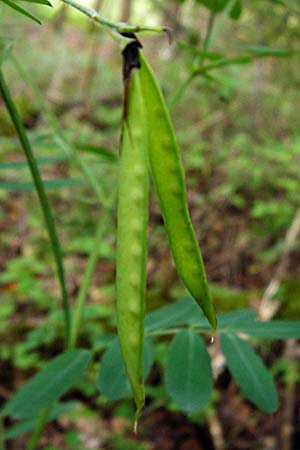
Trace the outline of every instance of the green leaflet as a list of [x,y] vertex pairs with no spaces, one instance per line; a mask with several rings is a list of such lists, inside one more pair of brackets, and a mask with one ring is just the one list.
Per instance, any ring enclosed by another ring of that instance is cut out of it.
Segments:
[[31,19],[37,23],[41,25],[41,21],[35,16],[30,13],[26,10],[14,2],[9,0],[2,0],[6,5],[20,13],[25,16]]
[[[121,353],[118,339],[114,339],[112,343],[104,354],[100,364],[100,367],[97,382],[97,386],[103,396],[110,400],[118,400],[132,396],[131,394],[130,384],[126,375],[124,363]],[[143,371],[144,379],[146,379],[149,373],[153,363],[153,350],[151,341],[149,338],[145,340],[143,363]]]
[[208,353],[205,342],[202,337],[190,330],[181,330],[174,338],[169,348],[166,369],[166,388],[172,399],[182,410],[189,412],[196,412],[202,410],[208,402],[212,394],[213,382],[210,356]]
[[43,409],[50,406],[54,402],[58,400],[62,395],[78,382],[85,372],[90,362],[92,356],[91,352],[83,349],[74,349],[65,352],[56,357],[45,365],[43,369],[20,388],[9,400],[1,411],[2,415],[9,415],[17,419],[25,419],[36,418]]
[[125,83],[125,100],[123,126],[120,153],[118,212],[117,239],[117,271],[116,282],[118,331],[121,350],[137,408],[136,415],[136,423],[144,404],[143,365],[144,330],[147,241],[148,205],[149,178],[148,171],[147,138],[145,110],[140,75],[140,70],[131,67],[129,76]]
[[210,298],[204,266],[201,254],[191,221],[188,209],[183,168],[178,146],[169,113],[159,86],[151,69],[142,52],[140,50],[140,57],[141,67],[139,71],[145,99],[148,129],[149,149],[149,160],[155,186],[162,210],[166,229],[171,249],[177,270],[184,284],[201,307],[213,329],[216,329],[217,323],[215,312]]
[[[4,439],[14,439],[24,434],[32,431],[36,425],[36,421],[37,421],[36,417],[20,421],[10,427],[9,430],[4,433]],[[57,418],[71,410],[74,410],[78,406],[78,402],[70,401],[69,402],[59,403],[54,406],[52,412],[47,416],[46,421],[47,423],[57,419]]]
[[48,6],[52,7],[51,3],[47,0],[23,0],[21,1],[35,4],[39,4]]
[[272,414],[277,410],[279,401],[277,389],[271,374],[258,354],[249,346],[248,342],[231,333],[222,333],[220,341],[222,351],[226,359],[229,370],[241,389],[245,397],[266,413]]

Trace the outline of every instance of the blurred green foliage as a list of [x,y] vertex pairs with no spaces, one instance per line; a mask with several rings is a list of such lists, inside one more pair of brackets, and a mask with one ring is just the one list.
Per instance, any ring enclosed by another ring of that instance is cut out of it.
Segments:
[[[299,1],[282,1],[243,2],[243,9],[236,3],[232,16],[240,21],[224,21],[208,53],[201,50],[207,22],[209,1],[191,2],[190,11],[182,0],[182,14],[178,19],[200,39],[197,48],[183,32],[179,39],[187,45],[169,47],[163,37],[142,38],[146,50],[151,56],[172,112],[185,165],[191,210],[207,263],[213,296],[219,312],[246,307],[259,298],[274,272],[282,253],[284,236],[299,208],[300,190],[299,175],[300,141],[297,106],[300,102],[299,79]],[[119,127],[121,122],[122,88],[118,49],[101,30],[91,37],[85,20],[72,12],[61,35],[51,29],[51,12],[44,13],[38,6],[32,8],[50,16],[47,29],[38,30],[3,6],[1,33],[16,37],[15,51],[45,94],[63,129],[72,143],[111,149],[117,160]],[[26,379],[28,374],[44,366],[45,360],[62,350],[63,333],[61,312],[57,310],[57,293],[52,281],[53,269],[48,245],[33,192],[6,190],[4,185],[0,191],[2,229],[0,293],[0,363],[8,363]],[[48,191],[63,244],[71,298],[76,296],[87,257],[92,248],[95,224],[100,214],[107,222],[107,230],[99,250],[99,260],[89,295],[89,303],[85,310],[79,344],[84,347],[92,347],[98,359],[111,344],[115,332],[114,285],[115,206],[113,196],[109,207],[97,204],[87,185],[69,185]],[[38,158],[58,158],[41,168],[46,179],[77,180],[82,176],[72,160],[65,159],[29,88],[18,77],[9,60],[5,67],[20,111],[31,136]],[[173,271],[166,253],[165,237],[154,194],[151,204],[150,277],[150,310],[180,296],[181,286],[175,278],[160,297],[165,274]],[[295,242],[292,260],[276,297],[281,303],[280,318],[299,319],[299,243]],[[295,50],[295,56],[257,58],[248,64],[234,63],[195,77],[177,98],[178,90],[201,64],[244,55],[246,46],[267,48]],[[178,409],[170,399],[162,382],[166,363],[169,338],[162,338],[154,348],[156,382],[147,387],[152,409],[167,405],[170,410]],[[116,189],[117,164],[108,164],[92,153],[82,152],[83,157],[91,166],[107,196]],[[20,154],[7,116],[0,104],[1,163],[20,161]],[[278,358],[272,370],[285,383],[299,378],[292,362]],[[13,171],[0,169],[1,182],[28,182],[28,169],[14,167]],[[83,396],[92,397],[96,395],[95,380],[98,369],[95,364],[78,388]],[[143,450],[144,445],[116,435],[111,437],[110,448]],[[130,417],[132,405],[126,400],[118,400],[113,407],[115,416]],[[77,431],[69,431],[65,437],[66,445],[73,450],[81,448]],[[216,392],[202,415],[210,415],[216,406]],[[149,6],[156,20],[160,20],[161,11],[154,3]],[[215,12],[220,16],[227,1],[217,2]],[[95,403],[102,409],[107,408],[106,400],[98,398]],[[29,41],[23,42],[25,33]]]

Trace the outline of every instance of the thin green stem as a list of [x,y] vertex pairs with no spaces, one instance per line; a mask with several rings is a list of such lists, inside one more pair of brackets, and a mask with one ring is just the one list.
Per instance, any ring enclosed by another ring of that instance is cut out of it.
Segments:
[[118,33],[115,36],[120,42],[126,45],[131,39],[120,35],[122,33],[136,33],[145,31],[154,32],[169,32],[165,27],[156,27],[135,25],[127,24],[129,23],[115,21],[105,16],[91,8],[82,5],[78,3],[74,0],[61,0],[66,4],[71,6],[78,10],[87,16],[96,23],[104,27],[114,33]]
[[252,56],[243,56],[239,57],[227,59],[226,59],[201,67],[197,69],[193,72],[193,77],[200,75],[206,74],[212,70],[213,70],[227,66],[231,64],[244,64],[251,63],[255,58]]
[[0,415],[0,450],[5,450],[4,443],[4,430],[3,419]]
[[4,79],[3,73],[0,69],[0,91],[5,104],[17,133],[28,163],[36,189],[43,214],[56,264],[57,274],[61,291],[65,323],[65,332],[67,345],[69,344],[71,323],[70,307],[66,285],[60,243],[57,234],[55,224],[50,207],[43,182],[28,137],[9,90]]
[[[183,95],[186,90],[192,82],[194,79],[196,75],[195,71],[193,71],[182,84],[175,93],[170,102],[170,109],[171,109],[179,102]],[[209,48],[212,42],[213,36],[213,29],[215,24],[216,14],[215,12],[211,11],[204,41],[203,48],[204,51],[208,51]],[[200,68],[202,67],[204,63],[205,57],[200,58]]]
[[193,71],[181,85],[174,94],[171,98],[169,102],[169,108],[172,110],[175,106],[180,100],[184,93],[188,87],[192,82],[194,80],[195,74]]
[[228,17],[228,16],[232,10],[236,2],[236,0],[229,0],[229,1],[224,9],[221,13],[218,20],[215,24],[214,26],[212,40],[216,40],[216,38],[224,22]]
[[14,64],[22,77],[30,87],[42,110],[54,132],[56,142],[69,158],[76,163],[84,175],[86,179],[94,191],[100,204],[104,206],[108,206],[108,199],[101,187],[95,175],[86,162],[79,156],[77,151],[75,148],[65,135],[55,115],[49,107],[40,90],[32,79],[32,78],[16,58],[12,55],[11,57]]
[[[203,50],[207,52],[211,46],[217,35],[224,21],[232,9],[236,1],[237,0],[230,0],[227,5],[222,12],[217,22],[216,20],[217,16],[216,12],[212,11],[210,13],[209,20],[204,41],[203,46]],[[184,92],[194,79],[198,75],[207,71],[207,70],[203,71],[203,65],[206,57],[200,58],[200,66],[196,69],[193,72],[179,88],[175,93],[170,103],[173,108],[180,100]]]
[[81,283],[79,292],[75,302],[72,324],[70,343],[70,347],[75,347],[77,342],[78,337],[82,318],[83,314],[84,306],[86,302],[88,294],[88,290],[91,283],[92,277],[94,273],[96,264],[98,259],[99,249],[102,239],[107,227],[107,220],[106,222],[102,216],[98,224],[94,240],[92,249],[90,253],[83,279]]
[[34,430],[27,445],[26,450],[36,450],[38,444],[49,415],[53,406],[54,405],[51,405],[43,410],[40,414],[37,420],[37,422]]
[[210,47],[213,39],[213,32],[215,23],[216,15],[216,14],[213,10],[212,12],[211,10],[208,24],[205,38],[203,46],[203,50],[207,52]]
[[[209,19],[207,27],[204,41],[202,49],[204,53],[208,51],[212,43],[214,35],[214,30],[215,22],[217,15],[218,14],[214,11],[210,11]],[[201,69],[204,65],[206,58],[205,53],[202,57],[198,58],[197,63],[198,68]],[[194,70],[189,78],[190,82],[194,79],[195,75],[195,70]]]

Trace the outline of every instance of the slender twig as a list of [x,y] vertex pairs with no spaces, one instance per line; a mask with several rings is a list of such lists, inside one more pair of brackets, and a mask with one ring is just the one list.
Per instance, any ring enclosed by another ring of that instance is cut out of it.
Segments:
[[192,82],[196,76],[194,72],[192,72],[187,78],[180,86],[176,91],[174,95],[171,98],[168,105],[170,109],[173,109],[174,107],[180,100],[186,90]]
[[195,77],[199,75],[204,75],[211,71],[212,70],[220,68],[227,66],[231,64],[246,64],[250,63],[255,59],[255,55],[252,56],[248,55],[244,55],[236,57],[235,57],[228,59],[223,59],[214,63],[208,64],[198,68],[197,70],[196,68],[192,74],[194,78]]
[[208,415],[207,421],[211,437],[213,441],[213,445],[215,450],[224,450],[226,449],[225,440],[223,434],[222,426],[218,416],[217,411],[216,411],[210,415]]
[[38,444],[42,433],[46,423],[49,415],[53,407],[53,405],[51,405],[43,410],[40,414],[37,420],[37,422],[34,430],[27,445],[26,450],[36,450]]
[[[235,4],[236,0],[230,0],[227,5],[222,12],[216,21],[217,15],[215,12],[211,11],[210,14],[207,28],[203,46],[203,50],[207,52],[216,38],[217,34],[221,28],[221,26],[225,20]],[[207,71],[224,65],[224,62],[219,65],[216,62],[214,65],[204,66],[205,57],[200,58],[200,67],[194,70],[187,78],[174,95],[170,102],[171,108],[174,107],[181,98],[183,94],[186,89],[198,75],[207,73]]]
[[207,75],[210,71],[224,67],[230,64],[250,64],[255,58],[255,54],[254,56],[244,55],[244,56],[227,59],[223,59],[214,63],[209,64],[201,66],[193,71],[188,77],[185,82],[181,85],[174,95],[170,102],[170,108],[177,104],[187,88],[195,78],[201,75],[203,76]]
[[209,20],[208,24],[205,38],[203,46],[203,50],[206,51],[210,48],[212,42],[213,36],[214,24],[215,26],[216,13],[213,11],[210,12]]
[[[194,79],[198,74],[196,71],[193,71],[182,84],[179,88],[175,93],[171,100],[169,105],[171,109],[176,105],[183,95],[185,91],[192,82]],[[211,44],[213,36],[213,30],[215,22],[216,14],[215,12],[210,12],[210,16],[203,45],[203,50],[207,52]],[[204,57],[200,59],[200,68],[203,66],[205,58]]]
[[125,33],[137,33],[146,31],[153,32],[165,32],[170,31],[165,27],[153,27],[149,26],[133,25],[123,22],[114,21],[114,20],[107,17],[91,8],[82,5],[78,3],[74,0],[61,0],[66,4],[71,6],[78,10],[87,16],[92,20],[99,25],[104,27],[111,32],[116,33],[115,36],[121,43],[128,43],[128,39],[120,34]]
[[228,17],[228,16],[232,10],[236,3],[236,0],[229,0],[229,1],[226,6],[220,14],[218,21],[215,22],[213,29],[213,34],[211,37],[211,41],[213,40],[215,41],[217,36],[221,29],[224,22]]
[[20,117],[9,90],[4,79],[3,73],[0,69],[0,91],[5,104],[19,138],[21,145],[26,157],[37,192],[44,217],[51,245],[56,264],[57,274],[60,286],[65,320],[65,327],[66,341],[68,346],[70,336],[71,320],[70,307],[66,285],[60,243],[57,234],[55,224],[50,207],[43,182],[26,132]]
[[274,276],[270,282],[264,292],[261,300],[259,309],[258,313],[259,317],[263,320],[269,320],[275,315],[277,311],[280,306],[280,302],[274,300],[274,297],[278,291],[280,284],[286,273],[288,263],[290,254],[297,239],[299,235],[300,231],[300,210],[297,210],[293,219],[292,223],[287,232],[285,237],[282,254]]

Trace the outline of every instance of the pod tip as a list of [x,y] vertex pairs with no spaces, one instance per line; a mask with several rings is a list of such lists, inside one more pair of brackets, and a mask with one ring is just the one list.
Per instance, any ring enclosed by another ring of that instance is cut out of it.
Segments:
[[217,319],[216,313],[212,303],[210,303],[209,307],[203,311],[207,318],[211,326],[213,333],[214,334],[217,329],[218,324]]
[[215,315],[214,313],[214,315],[209,321],[212,328],[213,334],[216,331],[217,327],[218,323],[217,325],[217,319]]
[[137,407],[134,418],[133,431],[135,435],[138,433],[138,422],[142,411],[144,406],[144,392],[142,389],[143,395],[143,400],[136,403]]

